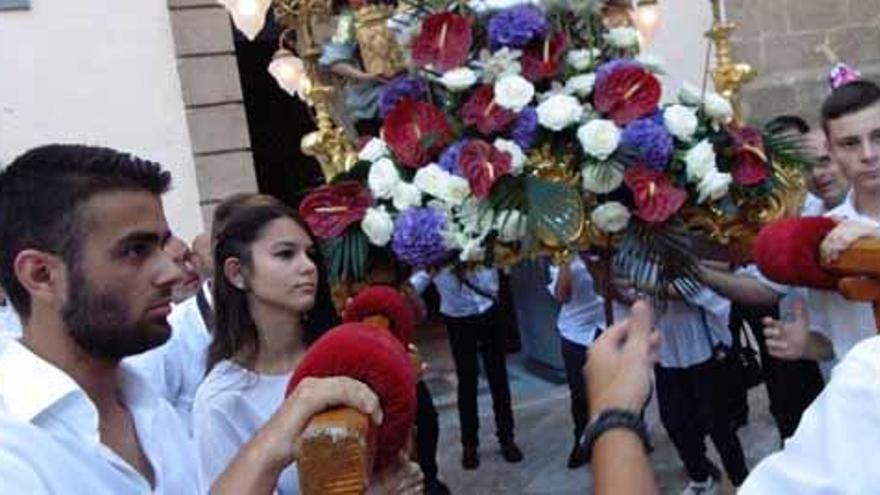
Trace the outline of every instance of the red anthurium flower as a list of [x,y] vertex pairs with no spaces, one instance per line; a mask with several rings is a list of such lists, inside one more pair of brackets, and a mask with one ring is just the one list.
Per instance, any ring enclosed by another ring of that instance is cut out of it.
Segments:
[[673,186],[666,175],[662,172],[654,170],[644,165],[639,165],[629,168],[625,173],[624,180],[626,184],[633,193],[636,207],[635,215],[647,223],[661,223],[667,220],[683,206],[687,198],[687,194],[685,190]]
[[631,65],[625,65],[616,69],[609,75],[598,80],[594,92],[594,104],[599,111],[609,116],[618,125],[622,127],[631,122],[648,115],[656,111],[661,97],[662,89],[660,84],[656,77],[643,67]]
[[452,141],[453,131],[444,113],[432,104],[408,98],[401,101],[385,119],[382,129],[382,136],[394,153],[395,157],[404,165],[413,168],[417,168],[426,164]]
[[373,201],[369,191],[359,183],[354,181],[345,181],[337,184],[321,186],[309,193],[300,204],[299,212],[314,234],[321,239],[331,239],[340,236],[349,226],[362,220]]
[[560,66],[560,59],[567,46],[567,40],[564,33],[557,33],[538,42],[531,44],[525,51],[522,56],[522,73],[525,78],[531,81],[536,82],[553,77],[558,73]]
[[476,90],[462,107],[460,114],[464,123],[469,126],[476,126],[480,133],[487,136],[504,130],[517,118],[517,114],[500,106],[494,102],[494,88],[490,85],[483,85]]
[[770,174],[770,170],[767,157],[764,149],[762,133],[753,127],[741,127],[728,129],[733,138],[736,148],[736,153],[731,172],[734,182],[744,186],[752,186],[762,183]]
[[420,67],[431,65],[441,73],[463,65],[467,59],[472,41],[472,19],[450,12],[441,12],[430,16],[424,20],[420,34],[415,37],[411,46],[413,60]]
[[477,198],[486,198],[495,182],[502,176],[510,172],[511,166],[511,156],[507,153],[499,150],[487,142],[477,139],[468,142],[462,149],[459,156],[459,168],[468,180],[471,190]]

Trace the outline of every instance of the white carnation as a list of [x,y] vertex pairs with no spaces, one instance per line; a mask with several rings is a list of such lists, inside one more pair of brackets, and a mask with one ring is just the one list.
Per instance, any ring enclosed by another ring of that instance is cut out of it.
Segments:
[[539,124],[553,131],[559,131],[579,121],[583,113],[583,109],[578,99],[572,96],[563,94],[555,94],[538,105],[536,110]]
[[596,194],[607,194],[619,188],[623,182],[624,178],[624,173],[620,168],[613,166],[587,166],[582,171],[582,185],[584,190]]
[[494,83],[494,99],[497,104],[504,108],[515,112],[519,112],[531,102],[535,94],[535,89],[533,84],[523,77],[517,74],[509,74],[501,77]]
[[495,148],[503,152],[507,152],[511,157],[511,169],[510,173],[513,175],[518,175],[522,173],[526,160],[526,156],[523,150],[516,142],[509,140],[499,138],[494,141],[493,145]]
[[685,142],[690,140],[696,131],[698,124],[698,120],[695,111],[688,107],[681,105],[672,105],[665,110],[663,115],[665,127],[672,135]]
[[565,88],[567,92],[575,94],[580,97],[586,97],[593,91],[596,75],[591,73],[574,76],[566,81]]
[[684,82],[681,87],[678,93],[678,98],[681,103],[690,106],[701,106],[703,99],[703,93],[700,88],[689,82]]
[[716,156],[714,148],[710,141],[704,139],[688,151],[685,156],[686,174],[688,182],[698,182],[712,172],[716,170]]
[[440,79],[440,83],[450,91],[453,92],[458,92],[466,90],[476,83],[477,79],[476,73],[471,69],[467,67],[459,67],[445,72]]
[[480,51],[480,68],[482,72],[482,82],[486,84],[491,84],[497,79],[506,75],[519,74],[521,71],[521,63],[518,61],[522,54],[522,50],[516,50],[505,47],[492,53],[485,49]]
[[394,227],[394,223],[390,214],[386,211],[384,206],[367,209],[366,213],[361,223],[361,228],[372,244],[381,247],[386,246],[391,238]]
[[658,56],[651,54],[641,54],[636,57],[636,61],[638,62],[649,71],[658,75],[665,75],[664,63],[663,59]]
[[621,231],[626,228],[629,222],[631,215],[627,207],[620,203],[615,201],[609,201],[595,208],[591,214],[591,220],[598,228],[604,232],[613,234]]
[[423,192],[438,198],[443,199],[443,194],[445,190],[445,182],[447,181],[449,174],[435,163],[419,168],[414,177],[413,184]]
[[507,9],[519,5],[525,4],[529,4],[540,5],[541,0],[484,0],[484,4],[486,9],[490,11],[497,11]]
[[371,165],[368,175],[368,186],[373,196],[380,199],[387,199],[391,198],[397,185],[400,181],[400,175],[394,163],[389,158],[380,158]]
[[513,210],[503,210],[496,213],[494,228],[498,229],[498,239],[502,242],[515,242],[524,238],[527,232],[527,226],[525,217],[519,211]]
[[383,157],[389,156],[389,150],[386,143],[382,139],[376,138],[372,138],[363,146],[358,155],[358,160],[365,161],[374,162]]
[[590,155],[600,160],[606,160],[617,148],[621,138],[621,131],[613,121],[600,119],[595,119],[581,126],[577,132],[577,136],[585,152]]
[[597,49],[577,49],[569,51],[566,55],[566,60],[569,65],[577,71],[582,71],[588,69],[598,58],[601,53],[601,51]]
[[445,184],[445,189],[443,193],[443,199],[453,205],[460,205],[471,195],[471,191],[469,183],[465,178],[453,175],[449,175]]
[[705,111],[708,117],[718,122],[725,123],[733,117],[733,108],[729,100],[717,93],[712,92],[706,95],[704,106]]
[[719,172],[718,170],[713,170],[701,179],[697,187],[697,190],[699,194],[698,203],[702,203],[707,200],[716,201],[722,198],[728,193],[729,187],[732,182],[732,174]]
[[422,193],[419,188],[412,184],[401,181],[396,186],[394,190],[392,199],[394,207],[399,211],[403,211],[411,207],[416,207],[421,205],[422,199]]
[[608,30],[610,31],[605,36],[605,40],[612,46],[618,48],[625,49],[636,48],[639,44],[639,34],[638,29],[626,27],[619,27]]

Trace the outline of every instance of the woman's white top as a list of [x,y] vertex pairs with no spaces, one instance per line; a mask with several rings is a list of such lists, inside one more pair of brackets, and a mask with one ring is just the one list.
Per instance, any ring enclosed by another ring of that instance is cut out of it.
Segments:
[[[208,485],[213,484],[230,463],[244,444],[250,440],[282,404],[290,375],[262,375],[246,369],[228,360],[224,360],[215,365],[196,392],[193,410],[194,437],[199,453],[201,475]],[[295,465],[291,465],[282,472],[276,488],[278,494],[297,494],[299,490],[298,474]]]

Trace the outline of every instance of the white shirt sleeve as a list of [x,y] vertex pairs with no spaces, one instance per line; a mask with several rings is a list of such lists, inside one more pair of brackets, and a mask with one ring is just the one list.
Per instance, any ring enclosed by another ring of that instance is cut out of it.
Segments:
[[558,267],[554,265],[550,265],[548,269],[550,281],[546,287],[550,294],[555,300],[556,297],[556,286],[558,282],[559,274],[560,271]]
[[211,403],[201,404],[197,402],[193,417],[194,421],[194,435],[199,457],[201,479],[209,488],[226,469],[238,453],[241,448],[250,438],[241,431],[225,412],[233,408],[221,407],[220,405]]
[[15,493],[40,495],[44,494],[49,495],[48,487],[41,481],[40,476],[21,459],[9,453],[0,450],[0,493],[9,494]]
[[424,270],[421,270],[410,276],[409,282],[410,284],[418,294],[422,294],[427,288],[430,284],[432,279],[430,275]]
[[880,482],[880,470],[876,465],[877,448],[880,443],[880,337],[874,337],[856,346],[837,367],[830,382],[821,394],[805,412],[794,436],[786,442],[785,449],[768,457],[754,469],[739,494],[847,494],[876,492]]

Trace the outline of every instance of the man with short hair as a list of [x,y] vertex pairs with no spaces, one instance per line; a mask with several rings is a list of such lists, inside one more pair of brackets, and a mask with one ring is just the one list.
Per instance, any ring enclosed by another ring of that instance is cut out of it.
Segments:
[[[0,493],[57,494],[76,492],[91,494],[205,494],[198,476],[196,451],[174,410],[122,359],[161,345],[171,336],[168,322],[172,288],[183,279],[179,262],[164,249],[172,236],[164,217],[160,197],[170,186],[170,175],[157,164],[104,148],[69,145],[54,145],[33,149],[18,158],[0,174],[0,282],[25,324],[22,339],[0,341]],[[280,471],[296,459],[298,437],[311,414],[343,402],[370,414],[379,422],[378,400],[364,385],[349,379],[329,379],[300,388],[243,449],[214,487],[212,493],[272,493]]]

